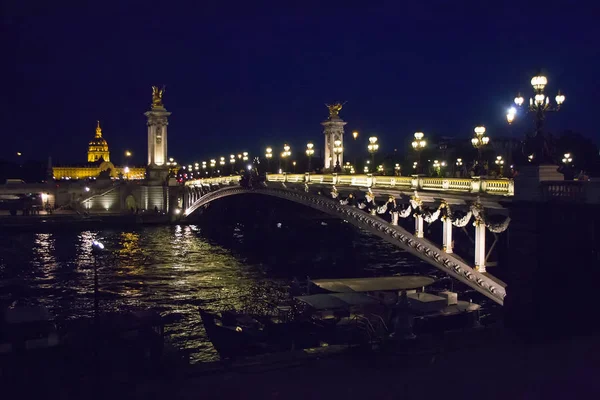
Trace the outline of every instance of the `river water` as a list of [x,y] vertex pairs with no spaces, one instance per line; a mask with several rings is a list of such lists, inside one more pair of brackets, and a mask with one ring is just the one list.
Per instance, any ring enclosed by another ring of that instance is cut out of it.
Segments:
[[[276,301],[286,295],[292,277],[304,278],[374,276],[414,273],[427,274],[441,279],[444,275],[421,261],[369,234],[355,229],[340,221],[326,221],[313,220],[310,228],[289,226],[273,227],[273,236],[267,237],[268,244],[257,247],[248,242],[253,236],[252,229],[239,226],[224,240],[216,240],[197,225],[180,225],[99,229],[95,230],[69,229],[42,231],[0,232],[0,294],[7,300],[19,299],[26,302],[40,302],[49,308],[59,325],[75,318],[90,317],[93,313],[94,294],[93,285],[93,265],[98,266],[100,291],[100,312],[141,308],[151,308],[159,311],[166,319],[165,330],[175,345],[190,352],[192,362],[215,360],[217,355],[204,330],[197,310],[198,306],[210,309],[229,307],[243,308],[260,300]],[[331,246],[322,237],[330,237],[332,233],[344,238],[344,245]],[[105,244],[105,250],[100,255],[91,247],[95,239]],[[449,286],[453,284],[447,279],[438,284]],[[297,234],[302,229],[306,234]]]

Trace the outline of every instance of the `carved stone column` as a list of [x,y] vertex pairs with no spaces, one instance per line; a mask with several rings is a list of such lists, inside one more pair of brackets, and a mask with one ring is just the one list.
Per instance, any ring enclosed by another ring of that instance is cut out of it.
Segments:
[[481,219],[477,219],[474,224],[475,228],[475,267],[477,271],[482,273],[486,271],[485,258],[486,260],[486,248],[485,241],[486,227],[484,223]]
[[418,214],[420,215],[415,215],[415,236],[418,238],[423,238],[424,236],[423,221],[424,223],[422,215]]
[[399,225],[398,224],[398,219],[399,217],[398,212],[392,212],[391,215],[391,224],[395,226]]
[[452,220],[448,217],[442,217],[443,229],[443,250],[447,253],[453,253],[453,249],[452,228]]

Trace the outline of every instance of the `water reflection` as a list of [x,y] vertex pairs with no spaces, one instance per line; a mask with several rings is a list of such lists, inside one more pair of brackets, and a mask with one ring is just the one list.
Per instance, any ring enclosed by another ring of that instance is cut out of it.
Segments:
[[[93,311],[93,269],[98,268],[100,291],[100,311],[126,310],[141,307],[155,308],[167,319],[166,332],[178,347],[192,350],[192,360],[211,360],[217,356],[206,336],[197,311],[198,305],[210,309],[229,307],[248,309],[266,300],[275,302],[286,294],[290,275],[306,276],[309,267],[326,274],[332,260],[326,249],[311,249],[308,259],[303,245],[286,247],[285,253],[275,258],[276,265],[264,266],[272,259],[266,254],[255,254],[251,262],[233,251],[210,242],[202,236],[199,227],[192,225],[151,227],[122,230],[81,231],[74,236],[73,232],[0,234],[0,280],[17,279],[30,291],[10,296],[39,301],[47,306],[59,322],[84,316],[91,316]],[[366,251],[360,250],[365,269],[373,269],[375,275],[388,274],[403,268],[413,268],[416,263],[408,261],[402,253],[378,239],[364,235],[357,238],[357,246],[365,246]],[[245,229],[235,229],[233,242],[244,241]],[[101,252],[93,250],[93,240],[101,240],[106,249]],[[305,267],[296,265],[301,256],[308,261]],[[347,269],[349,275],[355,270]]]

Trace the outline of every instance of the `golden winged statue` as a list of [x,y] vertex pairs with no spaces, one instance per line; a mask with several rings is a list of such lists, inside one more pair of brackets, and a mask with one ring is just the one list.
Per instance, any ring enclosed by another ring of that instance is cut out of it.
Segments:
[[152,106],[155,107],[161,107],[163,106],[162,102],[162,98],[164,94],[165,90],[165,89],[164,85],[161,90],[156,86],[152,86],[152,95],[153,97],[152,102]]
[[337,103],[331,104],[326,104],[329,110],[329,118],[337,118],[339,117],[339,113],[341,110],[343,106],[343,104],[338,102]]

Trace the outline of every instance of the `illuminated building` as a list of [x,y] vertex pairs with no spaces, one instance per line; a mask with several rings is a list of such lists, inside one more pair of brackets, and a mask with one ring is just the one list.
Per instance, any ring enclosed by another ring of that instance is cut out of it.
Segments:
[[92,163],[98,161],[101,157],[105,161],[110,162],[110,154],[107,142],[102,136],[102,131],[98,120],[96,129],[95,138],[89,143],[88,156],[88,162]]
[[87,158],[88,164],[83,166],[72,166],[52,167],[53,178],[57,180],[65,180],[94,179],[99,178],[102,172],[106,173],[106,177],[115,178],[123,177],[124,179],[139,180],[145,178],[146,169],[142,167],[116,166],[110,162],[110,152],[107,142],[102,136],[102,130],[98,121],[95,133],[95,137],[89,143]]

